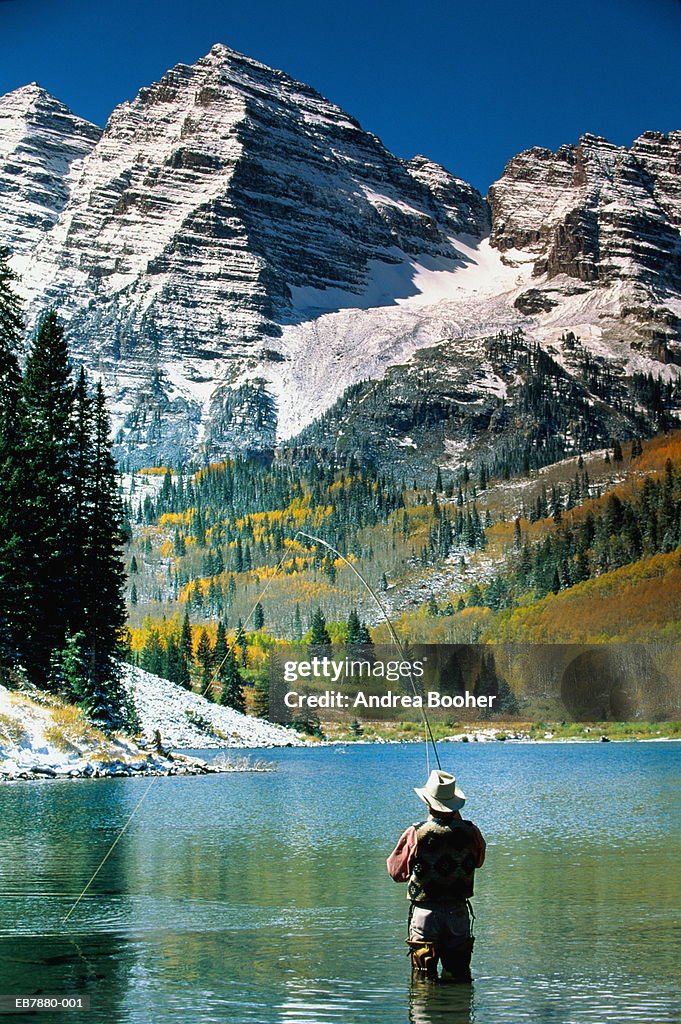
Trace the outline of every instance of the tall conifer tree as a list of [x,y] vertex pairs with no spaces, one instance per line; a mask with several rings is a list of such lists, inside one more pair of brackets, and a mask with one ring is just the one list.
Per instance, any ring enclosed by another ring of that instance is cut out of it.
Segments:
[[51,652],[62,647],[67,632],[75,632],[72,623],[73,567],[70,562],[71,544],[69,533],[74,394],[64,333],[54,312],[50,311],[43,317],[28,356],[22,388],[22,421],[26,499],[27,563],[29,572],[31,613],[25,632],[25,663],[35,682],[44,685],[47,681]]
[[181,672],[178,681],[181,685],[187,689],[192,689],[191,680],[191,667],[193,663],[194,655],[191,626],[188,611],[185,610],[185,615],[183,620],[180,641]]
[[90,488],[91,494],[91,513],[86,537],[85,570],[81,585],[85,615],[85,642],[89,663],[90,698],[98,716],[107,719],[114,718],[121,699],[114,658],[126,618],[124,598],[125,574],[120,552],[122,511],[118,490],[115,465],[110,446],[110,424],[102,385],[98,382],[93,405]]
[[0,663],[15,662],[21,646],[21,627],[27,616],[27,577],[24,571],[24,529],[22,468],[19,429],[21,374],[18,356],[23,329],[19,301],[13,291],[14,276],[9,267],[7,250],[0,249]]
[[74,628],[86,629],[88,594],[83,585],[88,572],[88,552],[94,504],[93,402],[88,393],[85,371],[81,366],[74,393],[72,457],[70,478],[69,553],[73,579],[77,586],[73,588],[70,613]]
[[243,713],[245,709],[245,705],[242,688],[243,682],[233,647],[228,647],[220,673],[221,688],[218,703]]

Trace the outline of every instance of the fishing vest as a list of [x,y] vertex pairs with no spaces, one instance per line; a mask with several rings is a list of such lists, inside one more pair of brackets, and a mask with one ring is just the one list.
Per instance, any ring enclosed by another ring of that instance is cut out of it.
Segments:
[[412,902],[459,902],[472,896],[474,889],[474,873],[477,861],[477,845],[472,825],[469,821],[436,819],[431,818],[415,826],[416,830],[417,844],[407,895]]

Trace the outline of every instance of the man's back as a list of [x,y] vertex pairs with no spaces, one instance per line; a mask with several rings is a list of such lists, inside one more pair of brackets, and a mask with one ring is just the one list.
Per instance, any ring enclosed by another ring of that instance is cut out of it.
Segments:
[[433,902],[442,903],[452,903],[470,898],[474,891],[474,872],[478,866],[480,833],[472,823],[453,816],[447,818],[431,816],[416,827],[416,849],[408,885],[408,898],[415,903]]

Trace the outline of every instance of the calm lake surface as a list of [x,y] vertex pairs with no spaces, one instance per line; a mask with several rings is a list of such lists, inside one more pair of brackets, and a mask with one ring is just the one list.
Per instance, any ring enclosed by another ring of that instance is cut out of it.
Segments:
[[616,744],[462,745],[441,746],[442,766],[454,772],[469,797],[466,812],[488,837],[488,860],[476,880],[473,986],[411,985],[404,943],[407,899],[385,871],[385,859],[403,828],[423,817],[412,787],[426,781],[424,746],[366,746],[266,752],[277,772],[158,780],[82,902],[66,925],[62,920],[146,789],[148,779],[14,784],[0,788],[0,994],[85,993],[92,999],[89,1013],[41,1013],[37,1020],[105,1022],[290,1022],[504,1024],[588,1024],[679,1022],[678,955],[681,748],[676,743]]

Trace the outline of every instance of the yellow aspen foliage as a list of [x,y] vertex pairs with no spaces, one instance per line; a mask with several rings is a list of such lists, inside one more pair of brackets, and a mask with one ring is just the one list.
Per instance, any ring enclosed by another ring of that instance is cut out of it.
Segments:
[[195,508],[180,512],[168,512],[161,515],[158,520],[158,527],[163,528],[184,525],[189,527],[196,512]]

